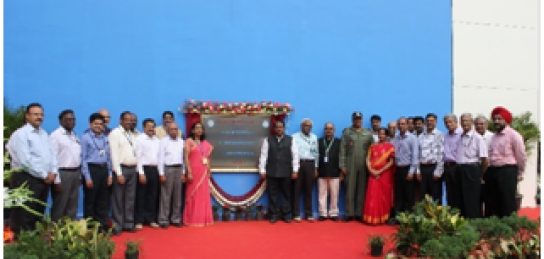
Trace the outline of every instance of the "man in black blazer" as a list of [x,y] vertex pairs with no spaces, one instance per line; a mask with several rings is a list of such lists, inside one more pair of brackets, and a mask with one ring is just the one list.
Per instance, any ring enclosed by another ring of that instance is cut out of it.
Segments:
[[[334,124],[329,122],[325,124],[325,137],[319,139],[318,142],[319,155],[318,178],[318,187],[319,195],[318,193],[319,209],[319,221],[323,221],[329,216],[334,221],[339,221],[338,214],[339,213],[338,206],[338,200],[340,179],[340,173],[341,169],[339,163],[341,140],[338,138],[334,137],[335,127],[334,129]],[[327,210],[327,197],[330,190],[330,207],[328,212]]]

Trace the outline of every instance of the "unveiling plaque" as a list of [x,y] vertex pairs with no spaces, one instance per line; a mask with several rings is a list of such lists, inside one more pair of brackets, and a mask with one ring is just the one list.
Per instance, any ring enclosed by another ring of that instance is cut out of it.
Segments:
[[270,115],[202,115],[202,121],[205,126],[205,132],[207,140],[214,146],[211,158],[211,164],[212,172],[258,172],[258,165],[260,154],[260,150],[264,138],[270,135],[271,120]]

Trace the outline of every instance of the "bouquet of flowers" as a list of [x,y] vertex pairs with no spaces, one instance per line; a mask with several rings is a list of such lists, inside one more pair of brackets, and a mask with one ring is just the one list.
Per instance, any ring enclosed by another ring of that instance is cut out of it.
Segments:
[[277,115],[283,114],[285,115],[296,110],[288,103],[281,104],[278,102],[275,103],[271,101],[251,102],[228,102],[208,101],[189,99],[184,102],[179,110],[186,114],[190,113],[205,114],[228,114],[226,113],[235,114],[254,114],[265,113]]

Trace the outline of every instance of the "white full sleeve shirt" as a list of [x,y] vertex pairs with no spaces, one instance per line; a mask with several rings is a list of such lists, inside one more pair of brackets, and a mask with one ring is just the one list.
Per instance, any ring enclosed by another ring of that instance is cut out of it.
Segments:
[[110,145],[112,168],[115,172],[117,176],[122,176],[121,165],[129,166],[133,166],[137,165],[136,150],[136,137],[134,133],[127,131],[121,126],[119,126],[111,131],[108,138]]
[[51,147],[57,159],[57,163],[59,168],[76,168],[81,166],[81,147],[79,139],[76,134],[72,131],[68,133],[63,127],[59,127],[59,128],[52,132],[49,138],[51,145]]
[[137,169],[139,174],[144,174],[143,166],[158,166],[159,160],[159,156],[160,140],[155,136],[151,136],[151,137],[146,134],[140,134],[136,139],[136,153],[138,162],[137,163]]
[[[183,165],[183,158],[184,140],[178,137],[175,139],[173,139],[169,136],[160,140],[159,155],[159,163],[158,167],[159,175],[164,175],[164,170],[165,166],[178,165]],[[185,169],[183,169],[183,174],[185,174]]]
[[[264,138],[263,144],[262,144],[260,157],[259,164],[259,171],[262,175],[266,173],[266,167],[268,156],[268,138]],[[292,165],[294,173],[298,173],[300,160],[299,162],[299,159],[298,148],[294,139],[292,139],[291,149],[293,162],[292,160]],[[282,140],[281,139],[276,137],[278,141],[278,142]]]

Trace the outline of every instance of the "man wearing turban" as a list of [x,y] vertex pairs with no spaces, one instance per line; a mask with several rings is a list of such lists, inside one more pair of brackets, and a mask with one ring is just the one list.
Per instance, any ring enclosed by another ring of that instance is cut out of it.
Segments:
[[505,108],[499,106],[492,110],[491,117],[494,124],[495,132],[492,138],[489,153],[489,168],[486,172],[484,178],[487,193],[485,213],[486,217],[493,216],[503,217],[509,215],[517,210],[516,201],[516,192],[518,180],[522,180],[525,169],[527,157],[526,157],[524,141],[521,135],[509,126],[512,121],[512,114]]

